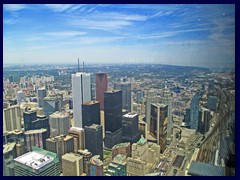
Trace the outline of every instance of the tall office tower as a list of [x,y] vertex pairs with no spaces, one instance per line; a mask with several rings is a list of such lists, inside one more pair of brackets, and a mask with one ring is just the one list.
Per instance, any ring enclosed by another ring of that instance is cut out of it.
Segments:
[[55,113],[50,115],[49,117],[50,133],[50,137],[61,135],[67,135],[70,128],[70,119],[68,113],[64,112],[55,112]]
[[217,96],[208,96],[207,101],[207,105],[208,109],[210,109],[212,111],[216,111],[218,102],[218,100]]
[[131,144],[137,142],[139,140],[140,136],[140,132],[138,128],[138,114],[130,113],[123,115],[122,122],[122,142],[130,142]]
[[60,158],[63,154],[65,154],[71,152],[75,151],[74,150],[74,140],[72,136],[66,135],[68,136],[57,136],[46,139],[46,150],[53,152],[58,154]]
[[90,160],[92,157],[93,156],[91,152],[90,152],[86,149],[84,150],[78,150],[78,155],[79,153],[82,157],[83,155],[83,171],[88,177],[90,174]]
[[170,144],[172,140],[173,136],[173,126],[172,111],[172,95],[168,88],[165,85],[164,91],[163,89],[162,103],[168,106],[168,113],[167,118],[168,116],[167,132],[167,144]]
[[3,109],[3,132],[6,131],[12,131],[18,129],[16,130],[20,130],[22,129],[21,124],[21,123],[20,106],[18,105],[15,106],[11,106],[7,108]]
[[20,104],[25,98],[25,93],[22,91],[18,91],[17,94],[17,103]]
[[199,116],[198,127],[198,131],[201,133],[205,133],[209,130],[210,126],[210,120],[211,116],[210,114],[210,110],[205,108],[201,108],[201,110],[199,112]]
[[74,152],[77,153],[79,149],[80,150],[84,150],[85,148],[85,136],[84,129],[82,128],[75,127],[71,127],[69,131],[69,135],[72,136],[73,136],[74,140]]
[[108,82],[107,79],[107,74],[105,73],[96,73],[96,100],[99,101],[100,101],[100,109],[103,110],[104,110],[104,92],[107,91]]
[[127,160],[126,156],[120,155],[120,154],[116,156],[108,166],[108,170],[107,171],[106,176],[126,176],[127,168]]
[[159,144],[161,149],[160,152],[162,153],[165,151],[167,143],[167,129],[168,117],[167,119],[168,111],[168,106],[163,104],[157,104],[153,103],[152,105],[151,103],[151,112],[150,129],[150,134],[157,140],[157,144]]
[[122,108],[128,110],[126,111],[131,112],[131,98],[132,100],[131,93],[131,83],[125,82],[121,83],[118,83],[114,84],[114,89],[119,90],[123,91],[122,92]]
[[96,77],[92,72],[91,74],[91,99],[92,101],[96,100]]
[[210,90],[214,89],[214,79],[209,79],[208,82],[208,89]]
[[130,157],[131,153],[131,146],[130,142],[126,142],[128,143],[122,143],[115,145],[112,149],[112,159],[119,154],[124,155],[122,156]]
[[82,109],[81,105],[83,102],[90,101],[91,99],[91,91],[90,74],[88,73],[81,73],[79,72],[75,74],[72,74],[72,87],[73,105],[73,110],[74,126],[82,128]]
[[147,123],[141,120],[140,122],[139,120],[138,126],[140,133],[144,138],[147,138]]
[[9,81],[10,83],[14,82],[14,80],[13,76],[9,76]]
[[72,153],[66,153],[68,154],[64,154],[61,159],[62,159],[62,164],[63,176],[81,176],[83,173],[83,157],[80,155]]
[[[53,152],[58,154],[59,157],[63,157],[61,156],[67,153],[75,151],[74,150],[74,140],[72,136],[66,136],[60,135],[62,136],[57,136],[47,139],[46,140],[46,150]],[[60,161],[60,170],[62,173],[62,161]]]
[[9,143],[4,145],[3,146],[3,176],[14,176],[14,163],[13,159],[17,157],[16,150],[16,143]]
[[45,88],[40,88],[38,89],[37,90],[37,99],[39,107],[43,107],[43,99],[46,97],[47,93]]
[[92,125],[93,124],[99,124],[100,126],[100,102],[98,101],[89,101],[82,103],[82,121],[83,127]]
[[193,129],[197,130],[198,126],[199,112],[199,105],[200,99],[201,97],[199,92],[195,94],[191,101],[190,108],[190,128]]
[[105,129],[105,147],[111,149],[113,146],[122,142],[122,91],[106,91],[104,94],[104,109]]
[[185,122],[185,126],[189,128],[190,126],[190,109],[188,106],[186,109]]
[[86,126],[84,127],[85,135],[85,148],[89,150],[89,151],[93,153],[93,155],[100,155],[100,158],[103,162],[103,138],[102,127],[101,125],[93,124],[90,126]]
[[48,116],[51,114],[52,114],[57,111],[60,111],[61,109],[61,102],[60,104],[61,99],[57,96],[50,96],[43,98],[43,106],[45,115]]
[[151,110],[151,104],[155,102],[154,97],[156,94],[156,92],[154,91],[150,91],[150,90],[145,94],[147,94],[145,107],[145,117],[146,121],[145,121],[147,124],[147,129],[149,132],[150,128]]
[[25,137],[25,141],[26,149],[27,152],[31,151],[33,146],[45,149],[46,147],[47,131],[46,129],[41,129],[37,130],[33,130],[27,131],[24,133]]
[[27,111],[23,113],[24,121],[24,130],[26,131],[40,129],[42,128],[47,129],[47,137],[49,136],[50,132],[49,121],[48,117],[44,116],[46,115],[40,116],[41,115],[37,116],[36,113],[37,115],[36,111]]
[[99,158],[100,156],[98,155],[93,156],[90,160],[90,176],[103,176],[103,163]]
[[25,154],[21,156],[14,159],[15,167],[14,165],[14,170],[15,176],[58,176],[60,175],[59,166],[59,158],[57,154],[52,152],[47,151],[39,148],[33,147],[33,151]]

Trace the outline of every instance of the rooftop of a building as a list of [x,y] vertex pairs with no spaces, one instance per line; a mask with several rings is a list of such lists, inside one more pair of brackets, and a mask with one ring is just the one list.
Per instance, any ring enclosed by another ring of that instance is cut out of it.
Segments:
[[128,113],[122,116],[128,118],[133,118],[137,116],[139,114],[133,113]]
[[100,155],[96,155],[94,156],[90,159],[90,163],[97,166],[103,166],[103,162],[99,159],[100,157]]
[[79,153],[83,155],[88,156],[92,155],[93,154],[86,149],[82,150],[78,150],[78,154]]
[[127,161],[127,157],[123,155],[119,154],[118,155],[114,157],[113,162],[119,164],[126,165]]
[[70,132],[75,132],[79,133],[83,131],[84,131],[84,129],[79,127],[71,127],[69,131]]
[[93,129],[97,129],[96,130],[102,127],[102,126],[97,124],[93,124],[89,126],[85,126],[85,127]]
[[110,94],[122,91],[120,90],[112,90],[110,91],[105,91],[104,94]]
[[46,96],[48,97],[44,97],[43,100],[46,101],[54,101],[59,100],[59,96]]
[[63,155],[62,158],[63,159],[67,160],[68,161],[74,162],[83,158],[81,155],[73,153],[67,153]]
[[166,104],[158,103],[152,103],[152,105],[162,108],[166,107],[167,105]]
[[125,147],[130,146],[130,142],[125,142],[127,143],[123,143],[115,144],[117,145],[113,146],[112,150],[113,149],[120,147]]
[[88,105],[99,104],[100,102],[101,101],[97,101],[93,100],[95,101],[87,101],[82,103],[82,105]]
[[46,141],[54,142],[57,141],[64,139],[62,140],[66,141],[73,138],[72,136],[68,135],[61,135],[59,136],[55,136],[47,139]]
[[185,156],[177,155],[174,161],[172,166],[174,166],[180,168],[181,167],[184,160]]
[[14,142],[12,143],[8,143],[3,145],[3,154],[5,154],[13,150],[16,145],[16,143]]
[[198,176],[224,176],[225,174],[225,168],[220,166],[216,166],[211,164],[195,161],[192,161],[192,163],[190,165],[188,172],[189,175]]
[[29,152],[21,156],[14,159],[14,161],[21,163],[21,164],[29,167],[33,169],[39,169],[45,166],[54,160],[54,158],[45,154],[42,154],[38,152],[32,151],[33,152]]
[[77,72],[76,74],[72,74],[72,76],[79,76],[83,75],[86,76],[90,76],[90,73],[82,72]]
[[40,133],[47,132],[47,129],[41,128],[43,129],[31,130],[27,131],[24,133],[25,135],[29,134],[33,134]]
[[51,118],[62,118],[69,117],[69,114],[67,112],[63,111],[60,112],[58,111],[57,111],[52,114],[48,116]]

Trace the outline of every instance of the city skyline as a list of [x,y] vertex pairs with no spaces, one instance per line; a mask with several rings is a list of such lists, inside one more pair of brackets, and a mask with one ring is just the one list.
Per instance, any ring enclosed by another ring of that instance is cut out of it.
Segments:
[[78,57],[88,63],[133,63],[162,64],[205,67],[222,67],[235,68],[235,5],[220,4],[210,5],[195,5],[187,4],[188,5],[163,4],[153,5],[141,4],[113,5],[109,4],[79,4],[75,5],[67,4],[35,5],[25,4],[7,4],[3,6],[3,64],[26,63],[74,63]]

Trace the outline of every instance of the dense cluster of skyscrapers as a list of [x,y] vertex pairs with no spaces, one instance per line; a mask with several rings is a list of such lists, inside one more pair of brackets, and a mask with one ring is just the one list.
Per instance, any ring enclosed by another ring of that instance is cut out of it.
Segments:
[[[166,170],[170,163],[165,160],[169,150],[180,147],[189,151],[190,147],[187,143],[180,141],[176,145],[176,139],[184,139],[185,135],[181,127],[187,128],[190,132],[194,131],[193,136],[199,133],[205,135],[210,130],[212,113],[218,109],[219,98],[213,93],[206,96],[207,104],[203,107],[200,100],[203,98],[204,90],[195,93],[184,110],[183,124],[179,125],[174,129],[173,116],[180,111],[173,111],[173,106],[183,106],[178,102],[173,102],[173,94],[164,82],[165,87],[158,92],[150,90],[146,91],[138,90],[133,94],[132,83],[125,78],[120,82],[114,82],[110,88],[106,73],[96,73],[93,78],[91,73],[77,72],[71,75],[71,94],[63,93],[58,90],[49,91],[46,87],[48,82],[55,78],[30,78],[37,96],[35,100],[25,101],[27,94],[23,89],[16,92],[17,101],[4,102],[3,115],[4,157],[4,175],[13,175],[17,176],[28,175],[49,176],[53,175],[74,176],[125,176],[146,175],[155,172],[159,175],[165,175],[172,171]],[[20,78],[20,84],[22,88],[28,86],[26,78]],[[187,162],[185,154],[172,159],[177,162],[179,157],[183,157],[181,165]],[[214,89],[214,82],[211,78],[208,82],[210,91]],[[13,92],[8,91],[6,96],[12,96]],[[187,138],[191,139],[190,134]],[[134,98],[136,103],[132,102]]]

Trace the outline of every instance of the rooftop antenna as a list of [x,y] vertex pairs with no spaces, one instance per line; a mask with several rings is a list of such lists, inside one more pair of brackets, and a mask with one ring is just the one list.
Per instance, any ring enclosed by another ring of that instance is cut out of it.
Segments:
[[78,72],[80,72],[79,59],[78,57]]

